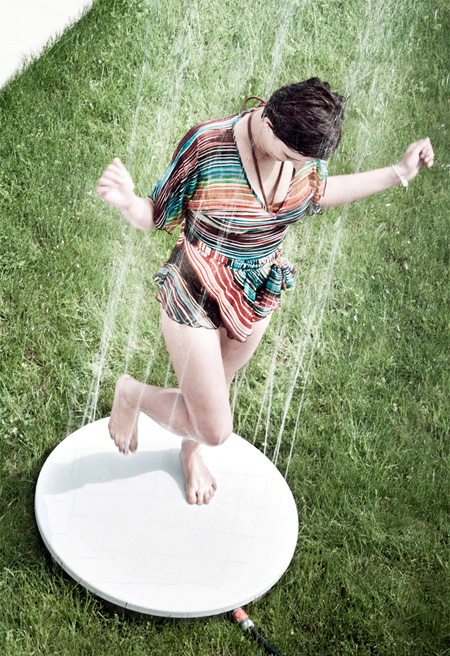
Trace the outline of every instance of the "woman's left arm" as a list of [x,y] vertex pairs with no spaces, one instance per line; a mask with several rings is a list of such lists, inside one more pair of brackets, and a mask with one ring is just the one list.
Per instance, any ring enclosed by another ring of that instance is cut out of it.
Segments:
[[434,158],[434,153],[429,137],[410,144],[398,164],[384,168],[353,174],[334,176],[328,178],[325,191],[320,203],[323,208],[336,206],[358,200],[385,190],[399,183],[405,184],[411,180],[417,175],[421,168],[425,166],[429,168],[433,166]]

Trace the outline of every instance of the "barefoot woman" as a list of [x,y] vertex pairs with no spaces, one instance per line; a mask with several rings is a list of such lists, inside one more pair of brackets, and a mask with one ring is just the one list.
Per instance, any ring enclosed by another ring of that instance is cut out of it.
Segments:
[[320,212],[322,207],[329,207],[357,200],[400,183],[406,185],[422,167],[433,165],[433,150],[428,138],[411,144],[398,164],[366,172],[327,178],[326,162],[338,145],[341,134],[345,98],[331,91],[329,85],[315,78],[281,88],[257,108],[229,117],[208,121],[192,128],[178,145],[164,177],[155,184],[149,199],[135,196],[133,180],[119,159],[114,159],[100,178],[96,191],[103,200],[118,208],[130,224],[142,230],[165,229],[170,233],[182,222],[180,237],[168,261],[156,274],[164,337],[179,385],[176,390],[143,384],[126,375],[118,379],[109,427],[111,436],[121,453],[137,450],[137,416],[142,411],[169,430],[183,437],[181,457],[185,474],[187,501],[193,504],[210,503],[216,489],[216,482],[202,460],[201,445],[221,445],[232,432],[232,417],[228,394],[233,377],[252,355],[266,330],[273,310],[279,307],[281,290],[293,286],[293,268],[280,254],[288,227],[306,215]]

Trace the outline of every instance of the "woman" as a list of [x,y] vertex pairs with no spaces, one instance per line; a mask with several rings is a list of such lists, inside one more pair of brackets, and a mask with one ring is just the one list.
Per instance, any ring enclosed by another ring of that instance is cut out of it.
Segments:
[[140,410],[165,427],[183,437],[181,455],[189,504],[209,504],[217,485],[201,457],[201,444],[221,445],[232,432],[232,415],[228,395],[233,377],[253,354],[267,327],[273,310],[278,308],[281,289],[292,286],[293,269],[280,253],[288,226],[308,214],[375,194],[401,182],[405,187],[423,166],[432,167],[434,156],[429,138],[410,144],[398,164],[362,173],[327,177],[326,161],[338,146],[341,135],[345,99],[316,77],[303,82],[288,85],[275,92],[267,102],[242,114],[206,122],[192,128],[179,143],[164,177],[154,185],[150,198],[136,197],[131,177],[120,160],[116,157],[101,176],[96,191],[103,200],[119,209],[127,221],[140,230],[165,229],[171,233],[179,223],[183,223],[179,239],[168,262],[155,274],[162,314],[162,330],[180,388],[168,389],[143,384],[126,375],[118,378],[109,427],[112,439],[123,454],[137,449],[137,418]]

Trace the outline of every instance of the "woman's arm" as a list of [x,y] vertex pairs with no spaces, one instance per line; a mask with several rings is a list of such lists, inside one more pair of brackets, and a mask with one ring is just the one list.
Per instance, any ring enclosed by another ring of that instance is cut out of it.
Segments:
[[325,191],[320,203],[323,208],[331,207],[355,201],[385,190],[404,181],[408,182],[414,178],[423,166],[430,168],[434,161],[433,149],[429,138],[425,138],[409,145],[399,163],[395,167],[391,166],[366,172],[336,176],[329,176]]
[[154,204],[153,199],[140,197],[133,194],[133,198],[129,205],[120,208],[123,217],[134,227],[144,231],[154,230],[155,226],[153,218],[154,214]]
[[96,188],[96,192],[104,201],[120,210],[123,216],[130,224],[139,229],[147,231],[151,230],[155,228],[153,217],[154,213],[154,202],[149,198],[138,197],[134,192],[134,183],[129,173],[119,158],[114,158],[113,162],[109,165],[99,180]]

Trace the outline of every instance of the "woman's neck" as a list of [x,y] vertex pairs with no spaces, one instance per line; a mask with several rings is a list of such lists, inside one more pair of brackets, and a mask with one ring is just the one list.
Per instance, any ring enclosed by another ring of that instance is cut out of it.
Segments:
[[250,142],[250,147],[254,150],[259,162],[267,161],[273,158],[266,152],[264,145],[264,131],[266,127],[262,116],[263,108],[259,108],[247,116],[247,121],[251,121],[252,144]]

